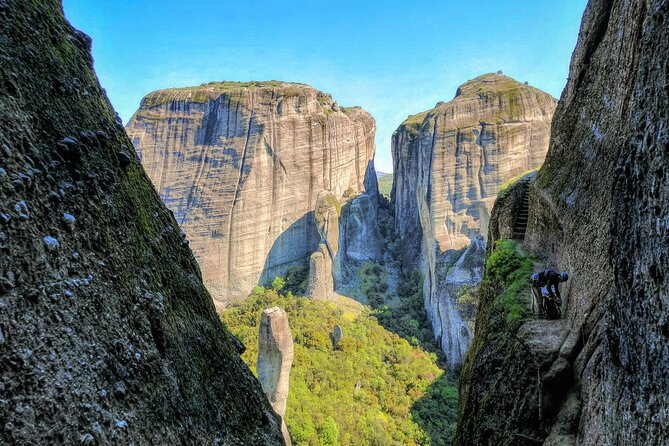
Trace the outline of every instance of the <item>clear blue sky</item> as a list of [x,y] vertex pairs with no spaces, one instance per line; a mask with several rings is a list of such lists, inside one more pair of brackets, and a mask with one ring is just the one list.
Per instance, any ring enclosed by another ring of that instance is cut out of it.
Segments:
[[96,71],[113,104],[126,123],[144,95],[156,89],[224,80],[282,80],[306,83],[331,94],[343,106],[361,105],[377,120],[377,170],[389,172],[392,168],[390,140],[393,131],[407,116],[431,108],[439,100],[451,100],[458,85],[483,73],[501,70],[520,81],[526,81],[558,98],[566,82],[570,57],[573,50],[586,0],[455,0],[407,1],[297,0],[255,1],[197,0],[64,0],[65,13],[72,24],[92,37]]

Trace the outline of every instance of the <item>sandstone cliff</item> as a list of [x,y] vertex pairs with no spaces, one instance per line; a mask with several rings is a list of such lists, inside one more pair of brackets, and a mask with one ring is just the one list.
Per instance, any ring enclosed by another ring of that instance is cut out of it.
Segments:
[[[591,0],[586,10],[570,69],[570,78],[555,115],[549,153],[536,181],[530,185],[530,206],[525,248],[549,265],[571,272],[572,279],[567,283],[563,321],[526,321],[517,332],[520,342],[500,342],[499,331],[490,317],[494,294],[483,300],[477,321],[475,346],[468,356],[461,383],[462,402],[456,444],[545,445],[664,444],[669,436],[669,344],[666,306],[669,301],[669,201],[668,108],[669,2],[663,0]],[[533,364],[527,352],[537,357]]]
[[289,388],[289,377],[294,355],[293,340],[288,321],[287,313],[279,307],[273,307],[262,311],[259,328],[257,368],[258,377],[263,389],[276,413],[281,417],[281,428],[286,444],[291,445],[291,440],[284,420]]
[[144,172],[93,71],[89,37],[73,29],[64,19],[60,2],[53,0],[34,2],[0,0],[0,204],[0,443],[11,444],[282,444],[279,423],[257,381],[241,361],[215,313],[211,299],[202,284],[198,267],[171,213],[164,207]]
[[126,128],[150,178],[186,233],[203,273],[205,283],[219,305],[246,296],[253,286],[284,273],[289,266],[306,262],[319,245],[320,235],[313,215],[321,191],[331,192],[335,202],[340,202],[363,191],[365,175],[373,160],[375,123],[372,117],[361,109],[340,107],[328,95],[305,85],[271,81],[243,83],[226,82],[205,84],[198,87],[158,91],[147,95]]
[[[547,150],[552,116],[556,103],[550,95],[500,74],[486,74],[468,82],[458,88],[455,99],[447,103],[439,102],[434,109],[410,117],[394,132],[392,144],[395,174],[391,195],[395,211],[396,227],[399,234],[404,268],[418,267],[424,275],[426,308],[432,322],[435,337],[446,354],[451,367],[457,368],[470,341],[471,333],[458,315],[455,303],[454,287],[450,286],[444,271],[458,262],[475,265],[480,271],[483,257],[481,248],[466,252],[467,258],[460,258],[452,251],[462,249],[477,237],[486,235],[490,210],[502,184],[514,177],[541,164]],[[472,270],[471,281],[458,281],[459,285],[475,284],[481,273]]]

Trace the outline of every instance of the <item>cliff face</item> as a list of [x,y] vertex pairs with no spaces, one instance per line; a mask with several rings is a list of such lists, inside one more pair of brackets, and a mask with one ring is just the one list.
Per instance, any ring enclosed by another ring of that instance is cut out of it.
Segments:
[[330,96],[305,85],[271,81],[244,83],[213,83],[191,88],[158,91],[147,95],[126,128],[150,178],[186,233],[202,270],[206,285],[219,305],[246,296],[254,285],[284,273],[289,266],[304,262],[318,248],[320,237],[314,215],[319,193],[329,191],[339,202],[363,191],[365,174],[373,159],[375,123],[372,117],[360,108],[340,108]]
[[230,338],[217,317],[195,261],[171,213],[164,207],[144,172],[93,71],[89,37],[73,29],[64,19],[60,2],[49,0],[34,2],[7,0],[0,2],[0,234],[0,436],[6,444],[283,444],[277,419],[257,382],[234,350]]
[[[533,334],[529,328],[535,321],[524,323],[518,331],[524,341],[501,345],[484,334],[492,328],[485,316],[493,302],[482,303],[475,342],[481,347],[472,350],[461,383],[462,404],[457,444],[543,444],[556,445],[636,444],[661,445],[669,435],[669,398],[666,391],[669,381],[669,345],[666,306],[669,301],[669,200],[668,109],[669,2],[665,0],[608,1],[592,0],[587,7],[570,69],[569,81],[556,112],[550,148],[545,163],[530,188],[530,212],[525,246],[535,255],[543,257],[548,265],[571,272],[561,321],[544,321],[543,331]],[[522,350],[531,345],[545,345],[538,368],[530,367]],[[503,412],[499,430],[488,429]],[[489,367],[504,360],[504,367]]]
[[[478,265],[479,272],[472,271],[472,280],[459,285],[475,284],[480,276],[483,250],[466,251],[469,258],[459,258],[451,251],[463,248],[476,238],[487,233],[489,214],[500,187],[512,178],[541,164],[547,150],[552,116],[556,103],[550,95],[500,74],[485,74],[460,86],[454,99],[447,103],[440,102],[434,109],[409,117],[393,135],[393,153],[395,176],[391,195],[395,211],[396,228],[400,236],[404,267],[419,267],[425,277],[424,288],[427,309],[436,337],[453,368],[461,364],[472,334],[458,315],[453,287],[448,286],[446,274],[441,272],[458,262]],[[478,261],[470,258],[478,252]]]

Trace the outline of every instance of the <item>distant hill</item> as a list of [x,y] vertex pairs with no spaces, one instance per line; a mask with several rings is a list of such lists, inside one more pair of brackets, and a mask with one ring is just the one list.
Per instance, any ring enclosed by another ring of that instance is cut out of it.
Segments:
[[393,180],[393,174],[389,173],[377,172],[378,185],[379,187],[379,192],[383,195],[389,198],[391,192]]

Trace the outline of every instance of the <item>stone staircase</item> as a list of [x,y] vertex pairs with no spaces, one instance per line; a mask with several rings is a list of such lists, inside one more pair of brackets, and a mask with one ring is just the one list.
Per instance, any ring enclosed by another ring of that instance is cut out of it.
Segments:
[[527,180],[522,180],[523,194],[522,203],[514,224],[513,233],[514,239],[519,240],[524,240],[528,221],[529,201],[529,179],[525,179]]

